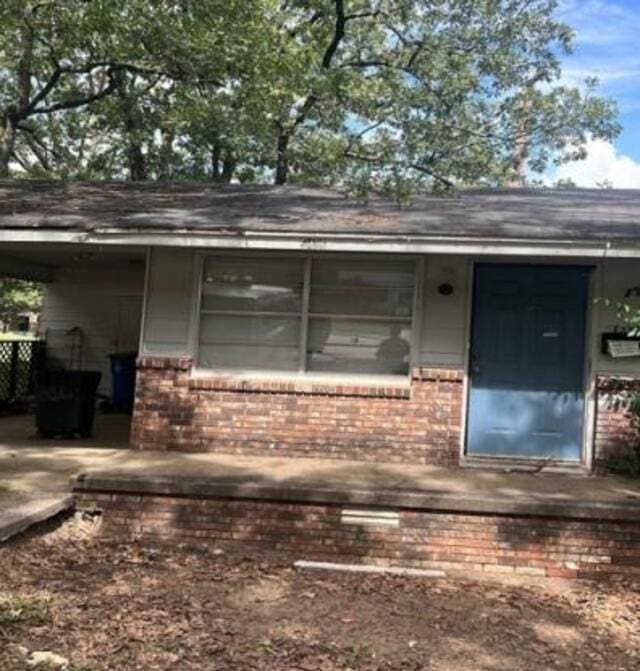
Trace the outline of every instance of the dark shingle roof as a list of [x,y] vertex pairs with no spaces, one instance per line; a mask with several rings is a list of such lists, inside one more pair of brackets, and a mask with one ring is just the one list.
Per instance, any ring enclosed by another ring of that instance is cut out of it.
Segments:
[[293,187],[231,185],[222,187],[199,183],[72,183],[17,180],[0,182],[0,229],[42,229],[88,231],[123,230],[132,232],[165,230],[241,234],[245,232],[273,232],[306,235],[396,235],[428,237],[525,240],[640,241],[640,190],[565,190],[541,189],[466,190],[449,197],[416,196],[410,206],[404,208],[376,199],[364,205],[335,191]]

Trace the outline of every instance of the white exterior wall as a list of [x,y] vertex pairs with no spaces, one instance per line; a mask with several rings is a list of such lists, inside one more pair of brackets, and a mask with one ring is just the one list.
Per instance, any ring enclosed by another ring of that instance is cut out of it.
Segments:
[[190,332],[192,307],[195,303],[195,297],[192,293],[196,291],[195,263],[196,257],[193,251],[181,249],[155,248],[150,252],[148,270],[142,354],[149,356],[190,356],[191,336]]
[[83,332],[81,365],[83,369],[100,371],[102,375],[99,389],[101,393],[109,394],[111,387],[110,364],[108,358],[109,353],[124,351],[134,351],[138,349],[144,280],[144,270],[62,270],[56,273],[55,281],[45,286],[43,309],[40,330],[47,339],[49,354],[63,365],[69,365],[69,339],[63,334],[74,327],[79,327]]
[[[623,300],[628,289],[640,286],[640,260],[608,260],[601,263],[595,286],[596,298]],[[600,351],[600,337],[602,333],[614,330],[617,323],[615,309],[608,308],[601,303],[596,303],[594,307],[595,312],[594,319],[596,338],[595,370],[597,374],[636,377],[640,377],[640,357],[613,359]],[[637,297],[631,301],[640,308],[640,297]]]
[[[434,367],[442,366],[463,367],[466,361],[467,339],[470,329],[468,322],[471,315],[471,280],[473,260],[464,256],[429,256],[426,263],[420,356],[422,365]],[[623,300],[628,289],[640,286],[640,260],[608,260],[596,262],[577,259],[571,264],[595,265],[592,292],[593,303],[590,308],[593,312],[588,324],[594,373],[598,375],[611,375],[640,377],[640,357],[614,359],[601,352],[600,342],[602,333],[614,330],[617,324],[615,310],[594,299],[604,299]],[[443,281],[454,285],[454,295],[447,297],[439,296],[437,289]],[[567,260],[535,259],[535,263],[568,263]],[[509,262],[493,257],[491,262]],[[522,259],[509,259],[515,263],[522,263]],[[635,298],[636,304],[640,307],[640,298]]]
[[[467,321],[469,310],[469,296],[471,264],[470,258],[458,256],[439,255],[426,257],[424,284],[422,297],[421,330],[421,339],[418,358],[418,363],[424,367],[463,368],[466,360]],[[446,283],[453,287],[453,294],[446,296],[439,293],[438,288]]]
[[[431,255],[426,257],[420,315],[420,342],[418,347],[417,364],[427,367],[464,368],[466,360],[471,306],[471,280],[473,261],[470,257],[451,255]],[[191,313],[196,301],[194,293],[197,289],[196,264],[197,255],[193,250],[158,248],[152,251],[150,259],[143,353],[147,355],[190,356],[193,338],[190,330],[195,323]],[[623,298],[628,288],[640,285],[640,260],[611,260],[596,264],[592,297]],[[600,353],[599,343],[601,332],[611,330],[615,323],[615,314],[601,304],[593,304],[594,315],[590,323],[595,373],[640,376],[640,358],[614,360]],[[449,297],[441,295],[437,288],[444,283],[452,284],[453,292]],[[541,263],[563,263],[552,259],[535,259]],[[516,263],[523,263],[522,259],[512,259]],[[590,266],[594,261],[583,261]],[[579,259],[571,263],[582,263]]]
[[[190,329],[196,324],[191,314],[196,301],[197,282],[196,255],[192,250],[157,248],[151,251],[147,282],[147,295],[142,354],[149,356],[191,356],[193,338]],[[426,259],[422,307],[418,317],[421,321],[421,341],[418,347],[418,364],[435,367],[460,367],[464,365],[470,262],[466,257],[443,256],[431,256]],[[450,296],[443,296],[438,293],[438,286],[446,281],[454,286],[454,293]]]

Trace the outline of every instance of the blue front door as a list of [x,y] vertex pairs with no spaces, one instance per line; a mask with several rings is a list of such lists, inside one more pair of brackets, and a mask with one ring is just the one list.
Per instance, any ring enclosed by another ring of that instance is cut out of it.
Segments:
[[474,290],[474,305],[467,440],[467,453],[471,456],[483,456],[569,460],[580,461],[583,437],[585,333],[589,269],[584,267],[505,265],[486,265],[476,266]]

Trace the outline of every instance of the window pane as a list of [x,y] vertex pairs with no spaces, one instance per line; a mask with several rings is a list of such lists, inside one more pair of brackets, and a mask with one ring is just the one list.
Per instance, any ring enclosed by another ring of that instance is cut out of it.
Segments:
[[298,370],[298,350],[300,330],[300,318],[286,317],[203,315],[201,319],[199,366],[205,368],[224,368],[270,370]]
[[297,258],[272,258],[268,259],[237,257],[210,257],[205,260],[202,291],[202,308],[206,310],[235,310],[251,312],[299,312],[301,308],[301,300],[304,277],[304,260]]
[[409,323],[392,323],[376,321],[318,318],[312,318],[309,323],[309,334],[307,352],[307,364],[310,371],[345,373],[384,374],[407,374],[409,369],[411,327]]
[[410,318],[412,312],[414,285],[414,263],[403,261],[399,262],[339,259],[318,260],[314,259],[312,265],[310,312],[318,314],[389,316]]

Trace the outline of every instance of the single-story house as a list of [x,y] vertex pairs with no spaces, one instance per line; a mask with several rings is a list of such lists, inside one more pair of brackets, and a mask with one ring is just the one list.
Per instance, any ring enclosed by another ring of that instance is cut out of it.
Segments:
[[[344,558],[430,568],[491,570],[572,577],[640,572],[640,488],[619,479],[581,477],[636,435],[633,421],[619,393],[640,386],[639,341],[623,336],[616,312],[604,299],[637,301],[640,294],[640,190],[470,190],[446,197],[417,196],[405,208],[374,198],[363,204],[336,192],[293,187],[186,184],[67,184],[60,182],[0,181],[0,274],[42,281],[46,287],[41,325],[50,359],[64,366],[102,371],[101,394],[110,394],[109,353],[138,351],[136,396],[129,441],[148,457],[138,471],[79,475],[74,488],[79,505],[99,508],[112,533],[257,544],[311,559]],[[539,479],[519,471],[546,472]]]
[[608,341],[621,339],[615,310],[596,299],[635,299],[640,293],[640,192],[631,190],[469,190],[447,197],[416,196],[405,208],[375,199],[362,204],[335,192],[293,187],[186,184],[72,184],[30,181],[3,182],[0,186],[0,272],[47,282],[42,328],[61,362],[70,357],[66,336],[74,327],[84,335],[76,365],[103,370],[103,393],[109,390],[107,353],[135,349],[140,353],[131,443],[141,449],[203,451],[462,465],[528,462],[588,470],[627,437],[630,419],[615,401],[615,391],[634,385],[640,377],[640,352],[636,340],[616,349]]

